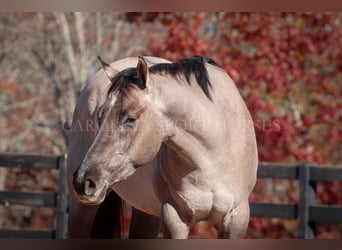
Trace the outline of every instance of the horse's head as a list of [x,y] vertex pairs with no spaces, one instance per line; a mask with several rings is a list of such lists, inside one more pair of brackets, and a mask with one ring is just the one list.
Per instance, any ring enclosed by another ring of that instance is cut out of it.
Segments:
[[137,167],[147,164],[155,157],[159,149],[163,139],[163,127],[161,124],[158,109],[153,101],[153,95],[151,90],[153,83],[149,76],[149,71],[146,63],[142,57],[139,57],[137,68],[130,68],[117,73],[109,64],[102,62],[104,71],[110,79],[112,83],[109,89],[107,98],[103,105],[99,108],[97,113],[98,124],[96,137],[85,156],[82,163],[74,174],[73,185],[79,200],[85,203],[96,204],[101,203],[106,194],[107,189],[117,182],[125,180],[132,175]]

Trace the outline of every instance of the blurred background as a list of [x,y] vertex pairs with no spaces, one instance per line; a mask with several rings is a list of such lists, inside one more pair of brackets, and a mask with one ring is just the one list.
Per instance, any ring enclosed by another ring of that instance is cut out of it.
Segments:
[[[234,80],[252,115],[256,129],[260,161],[275,162],[310,162],[339,167],[342,163],[342,13],[195,13],[189,12],[175,13],[0,13],[0,152],[9,152],[49,154],[59,155],[66,152],[67,139],[61,124],[71,121],[78,94],[100,67],[97,55],[109,62],[128,56],[149,55],[162,57],[173,61],[193,55],[201,55],[213,58]],[[58,186],[57,172],[16,169],[10,170],[0,167],[0,189],[31,191],[56,191]],[[43,229],[52,227],[55,222],[55,211],[51,209],[15,206],[5,207],[0,206],[0,227]],[[297,181],[270,180],[259,180],[251,197],[251,201],[262,201],[294,203],[298,201]],[[250,224],[246,238],[296,238],[297,220],[251,218]],[[342,205],[342,188],[339,182],[325,182],[318,185],[318,203]],[[321,239],[342,238],[342,223],[318,223],[316,236]],[[192,232],[193,237],[215,237],[216,231],[207,223],[199,223]]]

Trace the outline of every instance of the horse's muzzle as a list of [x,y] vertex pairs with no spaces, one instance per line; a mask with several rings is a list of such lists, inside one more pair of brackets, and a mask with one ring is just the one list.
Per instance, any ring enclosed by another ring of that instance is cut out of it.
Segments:
[[90,177],[91,176],[79,175],[78,171],[76,171],[73,176],[73,184],[74,190],[78,199],[82,202],[85,203],[97,203],[99,197],[97,197],[100,190],[96,183],[97,182]]

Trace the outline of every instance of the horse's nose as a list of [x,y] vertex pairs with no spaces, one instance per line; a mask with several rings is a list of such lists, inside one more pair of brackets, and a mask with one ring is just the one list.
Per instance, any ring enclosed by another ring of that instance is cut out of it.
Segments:
[[84,186],[84,192],[87,196],[91,196],[95,194],[96,190],[96,185],[94,181],[93,181],[89,178],[88,177],[85,181]]
[[85,176],[80,176],[76,171],[73,176],[73,185],[76,192],[79,195],[93,196],[95,194],[96,190],[96,185],[92,178]]

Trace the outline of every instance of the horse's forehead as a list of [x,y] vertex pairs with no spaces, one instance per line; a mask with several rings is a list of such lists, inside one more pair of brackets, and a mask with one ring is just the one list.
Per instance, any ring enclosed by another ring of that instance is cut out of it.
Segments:
[[108,97],[109,99],[109,103],[110,107],[113,107],[116,103],[118,99],[118,95],[117,93],[113,93]]
[[146,97],[145,92],[134,85],[133,87],[133,85],[124,90],[124,93],[121,93],[122,98],[119,99],[121,99],[123,108],[130,108],[137,109],[144,108],[146,107],[146,103],[145,101]]
[[146,107],[144,95],[141,90],[132,90],[126,89],[122,91],[124,92],[114,92],[110,94],[105,102],[105,105],[109,105],[106,107],[111,110],[116,112],[118,108],[123,109],[138,109]]

